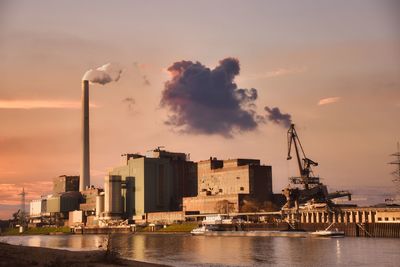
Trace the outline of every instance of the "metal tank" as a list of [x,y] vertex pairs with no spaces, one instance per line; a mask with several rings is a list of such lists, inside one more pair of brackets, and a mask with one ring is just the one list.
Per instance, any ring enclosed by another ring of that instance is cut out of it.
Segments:
[[126,177],[125,180],[126,192],[125,203],[126,211],[126,215],[128,219],[132,219],[132,217],[134,213],[134,204],[135,199],[134,192],[134,177]]
[[105,190],[104,203],[104,208],[105,216],[113,217],[118,216],[120,216],[122,211],[122,206],[121,197],[122,199],[121,190],[121,176],[117,175],[111,175],[105,177],[104,190]]
[[101,192],[100,195],[96,196],[96,215],[97,217],[101,217],[103,212],[104,212],[104,201],[105,197],[104,196],[104,192]]

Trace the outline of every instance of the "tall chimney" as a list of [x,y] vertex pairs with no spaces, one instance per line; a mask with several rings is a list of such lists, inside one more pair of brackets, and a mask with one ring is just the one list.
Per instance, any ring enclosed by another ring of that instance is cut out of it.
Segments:
[[79,190],[82,191],[86,189],[86,188],[90,186],[90,161],[89,138],[89,80],[83,80],[82,83],[82,153],[81,166],[80,177]]

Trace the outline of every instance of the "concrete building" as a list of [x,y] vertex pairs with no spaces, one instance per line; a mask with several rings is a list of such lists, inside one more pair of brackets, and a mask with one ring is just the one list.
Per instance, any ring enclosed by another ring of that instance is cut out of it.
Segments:
[[30,212],[29,214],[31,218],[41,217],[43,213],[45,213],[47,209],[47,199],[43,198],[41,199],[32,200],[30,203]]
[[93,215],[96,213],[96,197],[104,190],[97,188],[91,187],[80,192],[82,196],[82,201],[79,206],[79,210],[80,210],[84,211],[84,215],[86,216]]
[[375,218],[375,222],[380,223],[400,223],[400,209],[396,209],[392,208],[393,209],[381,209],[376,211]]
[[234,212],[251,211],[272,209],[274,195],[272,191],[272,170],[271,166],[260,165],[260,160],[250,159],[243,159],[219,160],[215,158],[211,158],[208,160],[198,162],[198,195],[195,197],[186,197],[183,201],[183,207],[185,212],[200,213],[223,213]]
[[[104,189],[105,194],[104,203],[104,212],[103,217],[110,218],[120,218],[123,212],[122,205],[123,207],[122,190],[122,181],[121,176],[117,175],[111,175],[105,177],[104,184]],[[132,192],[126,192],[126,194],[132,194]],[[127,181],[130,177],[126,177]]]
[[[124,155],[124,165],[112,169],[109,173],[110,177],[121,177],[121,194],[122,200],[121,211],[128,219],[142,220],[146,220],[146,214],[150,212],[175,211],[182,209],[182,198],[185,196],[194,196],[197,190],[197,170],[195,162],[187,161],[185,153],[176,153],[155,149],[151,155],[146,156],[135,154],[128,154]],[[104,209],[107,214],[107,203],[111,203],[109,197],[114,194],[107,195],[107,186],[105,186]],[[117,201],[118,196],[112,198]]]
[[53,194],[60,194],[66,192],[75,191],[79,191],[79,176],[74,176],[62,175],[53,179]]
[[47,198],[47,203],[46,212],[49,213],[64,213],[65,217],[68,217],[68,212],[71,211],[76,210],[79,208],[79,204],[81,199],[81,195],[79,192],[75,192],[71,191],[73,192],[66,192],[56,196],[52,196]]

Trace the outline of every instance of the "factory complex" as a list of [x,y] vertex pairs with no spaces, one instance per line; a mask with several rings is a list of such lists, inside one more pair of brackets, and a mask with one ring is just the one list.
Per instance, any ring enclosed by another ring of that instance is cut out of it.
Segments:
[[124,165],[112,168],[104,180],[104,188],[87,187],[83,190],[79,190],[80,177],[63,175],[53,179],[53,190],[52,194],[30,202],[30,223],[37,226],[42,225],[75,225],[98,226],[115,225],[123,222],[136,223],[149,223],[165,220],[166,216],[176,221],[183,219],[185,215],[230,213],[280,210],[285,198],[280,194],[272,194],[272,166],[261,165],[259,160],[249,159],[240,159],[220,160],[213,158],[195,163],[187,159],[187,154],[170,152],[158,148],[152,151],[152,155],[122,154]]

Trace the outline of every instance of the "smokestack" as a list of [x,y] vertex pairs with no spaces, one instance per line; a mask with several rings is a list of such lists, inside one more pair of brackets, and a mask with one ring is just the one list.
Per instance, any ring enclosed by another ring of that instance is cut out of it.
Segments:
[[83,80],[82,83],[82,159],[81,164],[80,179],[79,190],[82,191],[86,189],[86,188],[90,186],[90,161],[89,138],[89,80]]

